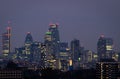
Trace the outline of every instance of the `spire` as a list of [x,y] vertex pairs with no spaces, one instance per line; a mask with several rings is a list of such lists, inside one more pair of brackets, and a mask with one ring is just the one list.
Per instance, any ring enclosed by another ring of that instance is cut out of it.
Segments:
[[29,44],[33,43],[33,39],[31,33],[29,32],[28,31],[25,39],[25,44]]

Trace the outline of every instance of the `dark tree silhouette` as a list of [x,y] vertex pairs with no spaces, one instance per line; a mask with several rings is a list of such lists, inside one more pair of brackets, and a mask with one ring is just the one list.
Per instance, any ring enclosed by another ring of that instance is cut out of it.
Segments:
[[14,69],[18,68],[18,64],[17,64],[10,60],[11,61],[8,61],[6,68],[13,69]]

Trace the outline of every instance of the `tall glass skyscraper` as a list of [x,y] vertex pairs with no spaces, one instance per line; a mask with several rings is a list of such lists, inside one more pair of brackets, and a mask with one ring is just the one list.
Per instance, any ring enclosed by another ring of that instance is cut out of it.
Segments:
[[7,27],[7,31],[6,32],[2,34],[2,48],[3,56],[6,56],[4,57],[8,56],[9,52],[10,54],[11,46],[11,39],[10,41],[11,37],[11,27]]
[[32,33],[28,32],[25,39],[25,45],[32,44],[33,43],[33,39],[31,34]]
[[49,30],[51,33],[51,39],[53,47],[54,52],[53,50],[53,52],[57,58],[59,51],[59,45],[60,41],[58,28],[58,24],[50,24],[49,27],[50,25]]
[[33,53],[32,49],[33,51],[32,47],[37,45],[35,44],[37,43],[33,44],[34,43],[33,40],[32,36],[30,32],[28,32],[25,38],[24,46],[19,48],[15,48],[15,51],[18,59],[29,61],[31,61],[29,60],[33,58],[31,57],[32,55],[32,51]]
[[56,62],[58,58],[59,52],[59,45],[60,41],[59,37],[58,24],[51,24],[50,23],[48,32],[46,32],[45,37],[45,41],[44,41],[46,48],[46,52],[47,62],[47,66],[53,68],[57,67],[56,66]]
[[72,57],[74,61],[78,61],[78,59],[80,56],[80,44],[79,40],[75,39],[71,41],[71,47]]
[[52,41],[55,42],[59,42],[60,41],[59,37],[58,24],[50,24],[49,27],[50,25],[49,30],[52,34]]
[[30,32],[28,32],[25,39],[25,44],[24,42],[25,46],[25,50],[26,60],[32,61],[30,60],[32,60],[32,56],[33,52],[31,52],[31,45],[33,44],[33,40],[32,36]]
[[102,34],[98,40],[97,46],[98,58],[99,62],[100,60],[101,59],[112,59],[113,51],[113,39],[111,38],[105,38]]
[[77,39],[75,39],[71,41],[71,54],[73,62],[73,68],[75,69],[79,67],[80,63],[79,60],[80,62],[80,41]]
[[[32,36],[30,32],[28,32],[25,38],[24,46],[20,47],[21,48],[17,48],[16,47],[15,52],[16,57],[13,59],[16,59],[23,62],[23,63],[27,62],[26,65],[29,66],[34,66],[29,63],[32,63],[36,65],[40,65],[38,66],[43,65],[44,65],[44,61],[43,62],[42,64],[41,60],[44,60],[45,55],[44,57],[43,54],[44,56],[44,49],[42,45],[42,43],[35,41],[34,42]],[[43,57],[41,57],[41,52],[42,54]]]
[[96,79],[120,79],[118,78],[119,70],[119,65],[120,63],[115,61],[116,60],[110,59],[103,59],[105,60],[101,60],[101,61],[96,63]]

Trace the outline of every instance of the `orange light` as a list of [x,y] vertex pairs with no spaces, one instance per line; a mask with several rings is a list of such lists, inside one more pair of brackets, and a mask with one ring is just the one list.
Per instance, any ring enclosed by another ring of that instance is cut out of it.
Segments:
[[69,60],[69,65],[72,66],[72,60]]

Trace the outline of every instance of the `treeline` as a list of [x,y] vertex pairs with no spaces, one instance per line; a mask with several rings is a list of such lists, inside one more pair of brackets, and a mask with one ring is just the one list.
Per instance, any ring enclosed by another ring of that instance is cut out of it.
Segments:
[[6,67],[7,68],[11,69],[15,69],[16,70],[17,69],[22,71],[23,73],[22,72],[23,78],[24,79],[96,79],[96,73],[95,69],[85,69],[73,70],[64,72],[57,69],[48,68],[42,69],[33,70],[31,69],[23,69],[18,67],[18,65],[11,61],[9,61]]
[[75,70],[71,71],[63,72],[59,70],[54,70],[50,68],[47,68],[40,71],[38,70],[35,71],[31,70],[24,71],[24,78],[27,79],[96,79],[95,70],[93,69],[87,69]]

